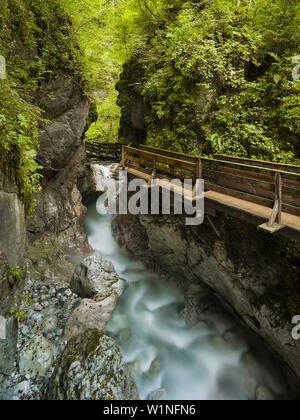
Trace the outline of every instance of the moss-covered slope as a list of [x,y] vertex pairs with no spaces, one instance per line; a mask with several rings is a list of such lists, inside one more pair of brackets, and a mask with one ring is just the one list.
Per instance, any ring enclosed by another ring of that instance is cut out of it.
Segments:
[[[6,59],[6,80],[0,80],[0,169],[16,180],[25,201],[27,211],[31,211],[33,205],[32,194],[37,191],[40,167],[36,160],[41,123],[42,111],[39,107],[38,92],[42,83],[49,83],[62,75],[69,75],[70,79],[75,78],[80,71],[80,52],[72,34],[72,26],[69,18],[60,5],[59,1],[46,2],[42,0],[1,0],[0,19],[0,54]],[[53,100],[49,92],[48,102]]]

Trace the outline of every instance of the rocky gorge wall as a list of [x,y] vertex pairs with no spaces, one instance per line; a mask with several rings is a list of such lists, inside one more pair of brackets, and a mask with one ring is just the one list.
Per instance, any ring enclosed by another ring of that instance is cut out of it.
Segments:
[[[40,98],[39,102],[45,111],[45,117],[52,122],[46,125],[40,137],[40,147],[38,155],[38,159],[43,167],[44,175],[42,182],[42,190],[37,197],[37,206],[32,218],[28,219],[27,224],[29,247],[27,254],[27,268],[34,271],[43,276],[72,276],[72,268],[65,255],[81,254],[86,255],[90,250],[84,230],[82,226],[84,211],[81,194],[78,187],[80,179],[84,176],[86,155],[84,145],[82,140],[89,111],[89,101],[85,96],[78,80],[70,82],[67,78],[58,79],[47,85],[39,94]],[[50,102],[46,100],[48,92],[53,92],[55,99]]]
[[9,180],[0,172],[0,258],[0,314],[6,314],[11,307],[14,301],[18,299],[19,295],[19,290],[22,283],[21,279],[15,279],[10,272],[10,267],[17,267],[23,265],[26,241],[26,234],[24,206],[18,195],[18,189],[16,185],[13,181]]
[[186,227],[182,216],[120,216],[115,217],[113,228],[120,245],[125,247],[151,268],[164,273],[166,277],[177,278],[183,290],[187,293],[190,285],[194,283],[204,284],[217,294],[240,318],[247,326],[265,341],[296,374],[300,379],[300,343],[292,338],[291,314],[287,308],[288,302],[287,284],[299,278],[299,259],[288,266],[282,263],[279,254],[282,245],[279,239],[273,239],[258,231],[254,227],[248,226],[221,215],[212,221],[220,235],[219,239],[208,219],[200,227]]
[[[9,267],[20,267],[24,275],[35,275],[48,278],[54,275],[59,276],[72,276],[73,266],[66,260],[66,255],[81,253],[85,256],[90,250],[82,224],[84,209],[80,192],[77,185],[85,170],[85,149],[82,139],[89,110],[89,103],[77,80],[70,83],[67,77],[63,79],[57,79],[40,89],[37,100],[45,112],[44,116],[49,122],[41,128],[40,147],[38,154],[38,161],[43,167],[43,177],[41,183],[41,190],[36,197],[36,209],[31,217],[25,217],[24,205],[15,182],[2,175],[0,185],[0,211],[1,215],[0,228],[1,275],[0,312],[3,316],[10,309],[16,293],[16,282],[9,273]],[[45,99],[51,90],[55,100],[49,102]]]

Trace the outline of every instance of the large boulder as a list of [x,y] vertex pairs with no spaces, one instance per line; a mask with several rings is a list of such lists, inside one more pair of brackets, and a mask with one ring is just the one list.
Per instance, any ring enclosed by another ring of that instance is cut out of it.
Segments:
[[32,378],[41,377],[45,377],[52,364],[53,358],[53,347],[51,343],[47,339],[40,335],[36,335],[23,347],[19,354],[19,370],[21,374],[26,375]]
[[76,269],[72,279],[70,286],[73,292],[84,298],[92,298],[98,294],[116,293],[119,297],[122,293],[126,285],[126,281],[118,277],[111,262],[108,261],[100,255],[92,255],[94,256],[87,257]]
[[6,319],[1,316],[0,319],[0,373],[6,375],[10,375],[15,368],[17,346],[18,328],[18,323],[16,319]]
[[65,330],[64,340],[68,340],[72,337],[80,334],[84,332],[89,329],[96,329],[101,332],[110,318],[112,313],[116,306],[118,296],[114,293],[109,295],[97,295],[95,300],[88,299],[84,299],[81,303],[79,307],[75,309],[68,321]]
[[113,338],[96,330],[91,330],[71,339],[66,347],[50,381],[47,397],[50,400],[135,400],[139,399],[138,393],[127,366],[125,363],[120,350]]
[[[89,102],[82,89],[78,84],[79,80],[75,80],[70,83],[69,77],[61,78],[52,80],[50,83],[42,83],[40,90],[38,99],[40,107],[45,111],[45,117],[52,122],[45,125],[44,130],[40,137],[39,159],[45,168],[53,170],[63,169],[70,160],[70,158],[76,150],[82,143],[81,139],[84,132],[89,111]],[[54,100],[50,101],[48,95],[52,92]]]

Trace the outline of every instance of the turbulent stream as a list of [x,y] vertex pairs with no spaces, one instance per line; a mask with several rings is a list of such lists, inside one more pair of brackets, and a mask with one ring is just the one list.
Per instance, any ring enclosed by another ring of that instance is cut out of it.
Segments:
[[[115,337],[122,350],[125,360],[130,366],[135,381],[142,399],[206,400],[217,399],[249,399],[258,390],[262,397],[274,398],[283,397],[285,390],[277,367],[268,362],[268,358],[249,350],[245,340],[240,336],[236,343],[224,340],[224,334],[235,327],[225,317],[200,323],[194,327],[189,327],[179,314],[184,302],[182,294],[175,286],[167,284],[159,276],[148,270],[128,252],[119,248],[111,233],[111,216],[107,215],[101,216],[97,213],[95,204],[89,207],[85,222],[90,242],[96,252],[104,256],[113,263],[119,276],[128,280],[129,285],[120,299],[111,319],[106,327],[106,331]],[[107,175],[107,168],[103,168]]]

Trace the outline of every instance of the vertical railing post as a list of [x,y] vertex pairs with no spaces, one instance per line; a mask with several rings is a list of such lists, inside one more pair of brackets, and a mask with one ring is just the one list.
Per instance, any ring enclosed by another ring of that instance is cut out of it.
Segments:
[[202,179],[202,173],[203,171],[201,158],[199,158],[201,157],[197,158],[197,162],[196,175],[196,179]]
[[193,188],[193,193],[192,191],[193,196],[193,200],[195,198],[197,191],[196,192],[197,186],[197,180],[202,179],[202,173],[203,171],[201,157],[197,158],[196,167],[196,182]]
[[278,203],[278,210],[276,218],[276,222],[281,225],[282,213],[282,177],[280,172],[277,172],[275,176],[275,185],[276,185],[275,189],[275,193],[276,197],[275,198]]
[[152,172],[152,178],[155,179],[157,178],[157,172],[156,157],[157,156],[153,155],[152,160],[153,171]]
[[121,166],[122,170],[125,170],[125,146],[122,146],[122,155]]

